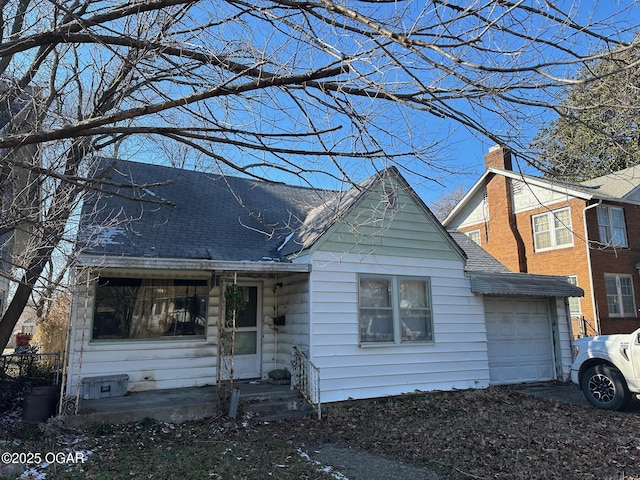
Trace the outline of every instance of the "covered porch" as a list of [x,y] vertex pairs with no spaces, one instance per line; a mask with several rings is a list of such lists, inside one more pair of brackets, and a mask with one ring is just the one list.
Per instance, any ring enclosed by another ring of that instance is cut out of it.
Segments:
[[[62,406],[66,410],[65,425],[78,428],[110,424],[121,424],[138,421],[148,418],[163,422],[176,423],[201,420],[218,416],[228,416],[229,411],[222,411],[218,404],[218,387],[211,386],[177,388],[135,392],[122,396],[92,399],[80,399],[77,411],[73,402]],[[233,386],[239,390],[239,405],[237,417],[248,415],[267,421],[276,421],[315,413],[313,407],[305,400],[300,391],[288,385],[275,385],[266,381],[248,380],[235,382]]]

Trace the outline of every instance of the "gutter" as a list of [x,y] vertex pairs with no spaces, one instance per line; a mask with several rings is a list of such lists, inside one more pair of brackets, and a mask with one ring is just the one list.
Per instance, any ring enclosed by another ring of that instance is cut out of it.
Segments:
[[590,288],[592,296],[592,312],[596,328],[596,334],[600,334],[601,330],[600,325],[600,320],[597,314],[592,267],[590,255],[590,240],[588,235],[587,220],[586,216],[587,210],[600,206],[602,203],[602,198],[598,202],[588,206],[583,209],[583,218],[584,236],[586,243],[586,252],[589,277]]

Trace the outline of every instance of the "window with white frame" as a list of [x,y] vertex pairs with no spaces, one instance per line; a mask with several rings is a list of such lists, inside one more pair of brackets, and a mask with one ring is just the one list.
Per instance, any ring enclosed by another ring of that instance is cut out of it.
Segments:
[[362,275],[359,279],[359,326],[361,343],[398,343],[429,341],[433,341],[432,311],[431,302],[430,282],[428,278],[385,276],[368,276]]
[[[569,297],[568,300],[570,312],[570,316],[581,316],[580,303],[580,299],[577,297]],[[577,275],[571,275],[567,276],[568,282],[576,287],[578,285],[577,280]]]
[[628,247],[627,235],[624,214],[624,210],[618,207],[600,206],[596,208],[600,242],[616,247]]
[[605,285],[609,315],[611,317],[637,317],[636,312],[633,283],[631,275],[611,274],[605,274]]
[[464,233],[470,238],[470,239],[476,243],[476,244],[481,245],[480,229],[470,231]]
[[535,250],[540,251],[573,246],[573,241],[571,219],[569,207],[560,209],[539,214],[532,216],[532,224]]

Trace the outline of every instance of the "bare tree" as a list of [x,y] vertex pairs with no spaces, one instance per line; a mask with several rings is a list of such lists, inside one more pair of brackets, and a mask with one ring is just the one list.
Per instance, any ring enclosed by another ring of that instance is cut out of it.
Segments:
[[[0,218],[0,234],[25,233],[23,255],[2,272],[18,285],[0,323],[0,343],[6,344],[17,318],[51,262],[62,249],[82,193],[102,187],[86,178],[96,154],[130,156],[148,161],[160,160],[143,146],[152,137],[175,141],[209,160],[206,168],[264,178],[285,177],[313,186],[321,174],[346,182],[363,170],[395,164],[406,173],[432,178],[456,170],[439,159],[438,133],[455,125],[517,150],[529,141],[521,136],[553,101],[558,89],[578,81],[588,84],[593,78],[573,79],[573,75],[590,57],[588,52],[624,47],[638,25],[633,20],[637,6],[634,1],[600,20],[585,11],[592,3],[567,5],[565,12],[553,2],[500,1],[344,2],[329,0],[200,1],[182,0],[99,1],[77,0],[61,1],[3,0],[0,22],[0,75],[6,87],[1,95],[0,114],[17,126],[0,132],[1,178],[7,186],[19,171],[28,172],[36,196],[28,197],[21,187],[4,196]],[[25,124],[13,119],[11,105],[23,97],[32,100],[35,121]],[[16,152],[33,147],[37,153],[27,157]],[[16,208],[25,197],[30,208]]]
[[455,207],[465,195],[467,191],[463,185],[459,185],[453,189],[445,192],[431,203],[430,207],[434,214],[440,221],[444,220],[447,216]]

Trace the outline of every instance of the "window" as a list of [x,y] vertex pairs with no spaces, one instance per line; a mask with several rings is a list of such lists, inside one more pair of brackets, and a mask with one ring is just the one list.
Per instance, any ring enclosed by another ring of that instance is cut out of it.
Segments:
[[573,242],[570,212],[569,207],[549,212],[532,216],[534,242],[535,250],[538,251],[572,246]]
[[393,277],[377,277],[361,276],[359,280],[359,309],[360,343],[398,343],[428,341],[433,341],[431,299],[429,280],[425,278]]
[[599,206],[597,209],[597,215],[599,234],[601,242],[615,247],[628,247],[626,228],[623,209],[616,207],[603,207]]
[[[569,297],[568,300],[570,312],[570,316],[581,316],[580,303],[580,299],[577,297]],[[569,283],[575,286],[578,286],[577,279],[577,275],[571,275],[567,277]]]
[[480,230],[471,230],[473,231],[465,232],[465,233],[470,239],[476,243],[476,244],[481,245],[481,243]]
[[132,278],[100,277],[95,290],[95,303],[92,336],[92,340],[121,339],[145,339],[181,337],[204,337],[207,317],[208,285],[206,280],[141,279]]
[[636,311],[632,278],[630,275],[625,275],[605,274],[605,285],[609,315],[611,317],[636,317]]

